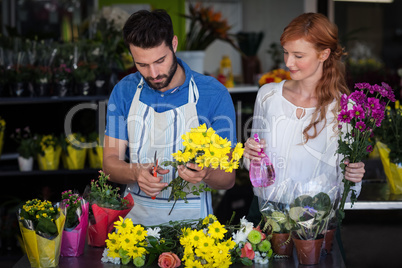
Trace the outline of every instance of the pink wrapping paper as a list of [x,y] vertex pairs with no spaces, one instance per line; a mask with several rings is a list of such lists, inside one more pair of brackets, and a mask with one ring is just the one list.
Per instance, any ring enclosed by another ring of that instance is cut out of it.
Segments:
[[88,245],[98,247],[103,247],[106,245],[105,241],[107,238],[107,234],[113,230],[113,226],[114,222],[118,220],[119,216],[123,217],[123,218],[127,215],[134,205],[134,201],[130,193],[123,198],[129,201],[127,206],[128,208],[124,210],[115,210],[107,208],[100,207],[96,204],[92,204],[92,209],[95,219],[95,224],[89,223],[88,230]]
[[81,256],[84,252],[86,235],[87,233],[88,223],[89,207],[89,203],[85,202],[82,206],[82,214],[79,218],[79,223],[73,230],[69,231],[64,230],[62,235],[61,252],[61,256],[74,257]]

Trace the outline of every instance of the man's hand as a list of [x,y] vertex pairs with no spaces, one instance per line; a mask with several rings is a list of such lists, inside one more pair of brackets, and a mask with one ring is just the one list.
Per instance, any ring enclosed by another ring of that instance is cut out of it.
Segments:
[[[136,179],[137,177],[137,182],[141,190],[146,194],[152,197],[153,197],[159,194],[162,189],[168,185],[167,183],[161,183],[162,177],[163,176],[160,176],[154,177],[152,173],[153,171],[153,164],[136,164],[138,165],[136,169],[137,170]],[[169,171],[168,169],[164,169],[160,167],[158,167],[157,172],[158,174],[162,174],[163,175],[168,173]]]
[[177,167],[179,176],[184,180],[185,180],[191,183],[195,184],[200,182],[207,176],[209,168],[205,168],[205,166],[202,170],[197,164],[191,163],[187,163],[186,166],[181,165]]

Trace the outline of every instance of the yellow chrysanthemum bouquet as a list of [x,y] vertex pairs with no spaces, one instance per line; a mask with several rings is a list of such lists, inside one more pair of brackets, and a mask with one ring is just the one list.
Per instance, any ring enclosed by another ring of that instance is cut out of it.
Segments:
[[60,209],[58,205],[54,206],[50,201],[42,201],[38,199],[34,199],[26,202],[18,212],[19,225],[24,243],[24,248],[27,254],[31,267],[54,267],[58,266],[60,254],[62,232],[64,227],[65,219],[65,208]]
[[106,247],[100,261],[126,265],[132,262],[135,267],[152,266],[157,261],[158,266],[162,268],[176,268],[180,266],[189,267],[228,267],[237,259],[232,259],[232,255],[236,249],[237,245],[235,241],[231,237],[234,226],[226,226],[221,224],[214,215],[211,214],[203,219],[172,221],[156,226],[150,226],[134,225],[130,218],[123,219],[122,217],[113,224],[117,231],[108,234],[108,238],[106,241]]
[[[220,169],[226,172],[231,172],[239,167],[239,161],[243,155],[244,149],[242,143],[237,143],[233,150],[231,146],[231,141],[221,137],[211,128],[207,128],[205,123],[196,128],[192,128],[190,132],[186,132],[182,137],[184,148],[172,154],[175,161],[165,161],[160,165],[167,166],[173,166],[176,170],[179,165],[185,165],[188,163],[196,163],[201,168],[205,168]],[[179,176],[177,176],[163,190],[171,188],[171,193],[168,201],[174,199],[174,203],[170,212],[172,211],[178,199],[183,199],[187,204],[187,195],[192,194],[199,195],[200,192],[211,190],[206,185],[202,183],[197,186],[193,185],[190,189],[189,182],[184,180]]]

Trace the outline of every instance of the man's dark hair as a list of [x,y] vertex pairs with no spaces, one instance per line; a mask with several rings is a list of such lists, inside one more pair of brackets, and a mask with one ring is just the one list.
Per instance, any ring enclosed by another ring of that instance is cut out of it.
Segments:
[[164,42],[173,51],[172,44],[173,36],[174,36],[172,23],[171,19],[169,15],[166,11],[161,9],[150,11],[145,10],[141,10],[132,14],[126,22],[123,28],[123,36],[125,44],[129,47],[130,43],[131,44],[138,47],[145,48],[152,48],[160,45]]

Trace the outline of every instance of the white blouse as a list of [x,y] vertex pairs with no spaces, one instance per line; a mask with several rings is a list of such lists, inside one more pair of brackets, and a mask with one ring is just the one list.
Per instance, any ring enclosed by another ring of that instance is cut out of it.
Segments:
[[[276,175],[275,184],[262,189],[254,188],[255,194],[267,200],[289,203],[300,194],[307,194],[314,195],[322,191],[328,193],[333,201],[340,194],[343,187],[342,179],[343,175],[339,166],[342,156],[336,153],[338,146],[338,134],[337,121],[333,112],[336,104],[335,100],[329,105],[326,117],[326,124],[318,136],[304,144],[303,130],[310,124],[315,107],[309,108],[298,107],[282,96],[284,81],[266,84],[259,89],[255,103],[251,137],[256,133],[265,140],[267,147],[263,149],[273,163]],[[357,183],[353,189],[357,190],[357,196],[360,192],[361,183]],[[317,126],[317,132],[323,127],[324,122],[320,122]],[[249,160],[244,158],[246,167],[249,168]],[[299,109],[300,119],[295,115]],[[310,129],[308,134],[312,134],[314,130]]]

